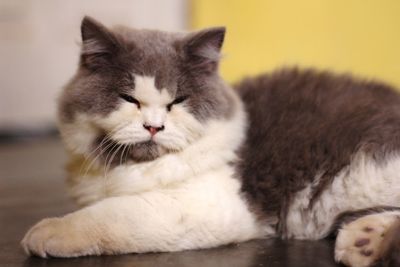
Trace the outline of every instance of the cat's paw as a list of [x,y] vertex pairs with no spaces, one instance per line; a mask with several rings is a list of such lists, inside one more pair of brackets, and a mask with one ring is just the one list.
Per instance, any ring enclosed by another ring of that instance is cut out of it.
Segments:
[[335,249],[335,260],[351,267],[369,267],[374,265],[382,256],[382,248],[384,239],[387,232],[397,219],[396,216],[375,214],[360,218],[346,225],[340,230],[336,240]]
[[45,258],[49,256],[58,257],[74,257],[86,255],[99,254],[99,250],[89,237],[75,225],[72,224],[64,218],[49,218],[41,221],[30,229],[21,242],[21,244],[27,254],[39,256]]

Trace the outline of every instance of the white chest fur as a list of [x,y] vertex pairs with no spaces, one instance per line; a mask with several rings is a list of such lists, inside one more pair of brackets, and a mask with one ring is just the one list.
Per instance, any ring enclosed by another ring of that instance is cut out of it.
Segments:
[[[212,120],[208,121],[202,137],[191,144],[181,151],[165,155],[149,162],[127,164],[121,165],[105,172],[103,167],[97,168],[87,171],[76,171],[70,173],[70,192],[73,198],[82,206],[87,206],[90,210],[100,205],[109,212],[114,209],[126,215],[128,221],[154,219],[150,222],[144,224],[140,227],[145,227],[149,224],[165,227],[174,235],[163,238],[158,238],[159,242],[152,247],[141,248],[141,251],[166,251],[215,246],[223,244],[274,235],[275,231],[271,227],[259,225],[253,213],[249,211],[248,206],[241,193],[241,183],[234,175],[233,167],[228,164],[236,158],[235,151],[243,141],[246,125],[246,119],[240,101],[236,99],[236,110],[232,117],[225,119]],[[175,240],[183,230],[185,237],[182,242],[170,242],[160,249],[161,240]],[[149,208],[156,210],[157,215],[161,212],[163,216],[155,216],[162,221],[157,222]],[[141,230],[150,234],[155,233],[155,228]],[[114,204],[114,199],[119,199],[118,204]],[[113,228],[109,231],[116,231],[117,227]],[[146,242],[147,247],[152,243]]]

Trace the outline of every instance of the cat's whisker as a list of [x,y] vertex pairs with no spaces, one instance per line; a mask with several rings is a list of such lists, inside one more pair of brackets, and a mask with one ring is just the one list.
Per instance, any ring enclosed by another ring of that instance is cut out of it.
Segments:
[[122,162],[125,151],[129,145],[123,145],[123,149],[120,157],[120,165],[122,165]]
[[107,174],[111,166],[113,160],[116,154],[117,154],[121,147],[124,147],[124,145],[121,145],[117,144],[111,149],[115,149],[115,147],[117,147],[115,151],[112,155],[109,161],[105,163],[104,178],[104,185],[105,195],[107,192]]
[[90,157],[104,144],[102,143],[106,143],[108,142],[106,134],[101,140],[101,141],[93,150],[88,153],[89,154],[84,156],[85,158],[85,160],[82,165],[83,167],[89,158],[90,160]]
[[[128,124],[129,123],[125,123],[121,125],[119,125],[111,130],[110,132],[105,134],[105,135],[96,149],[93,150],[88,156],[82,164],[82,166],[80,172],[81,174],[82,169],[93,154],[100,148],[102,148],[100,153],[94,157],[86,168],[84,176],[86,176],[86,175],[92,166],[103,152],[107,150],[109,148],[113,141],[111,136],[120,130]],[[107,146],[103,148],[104,145],[106,145]]]
[[[84,161],[81,165],[81,168],[79,173],[82,174],[83,169],[86,165],[85,173],[85,175],[90,168],[98,156],[98,154],[93,160],[92,155],[97,151],[105,145],[109,145],[112,140],[107,137],[109,136],[104,136],[102,140],[98,146],[87,156],[85,156],[85,160]],[[87,164],[90,159],[92,159],[91,160],[88,166]]]
[[[104,178],[107,179],[107,173],[110,168],[113,161],[116,155],[121,148],[125,146],[123,144],[114,143],[116,144],[112,147],[107,155],[105,162],[104,169]],[[111,156],[108,160],[108,155],[109,157],[111,153]]]
[[118,145],[118,143],[113,143],[113,144],[107,153],[106,157],[105,158],[103,172],[103,177],[106,177],[106,169],[108,164],[109,156],[112,155],[112,154],[114,150]]
[[101,150],[95,158],[93,158],[89,165],[87,167],[85,171],[84,177],[85,176],[86,176],[88,172],[89,172],[91,168],[100,156],[109,148],[114,144],[110,138],[109,140],[107,143],[108,143],[105,147],[101,148]]
[[99,148],[104,144],[105,144],[110,141],[111,141],[111,135],[118,131],[122,127],[119,127],[117,126],[108,133],[105,133],[103,138],[102,139],[100,143],[97,147],[97,148],[93,150],[93,151],[88,154],[88,158]]
[[125,158],[125,162],[129,161],[128,160],[129,155],[131,151],[132,146],[130,143],[128,146],[127,152]]
[[107,182],[106,171],[106,167],[108,163],[108,157],[110,154],[118,144],[116,143],[111,143],[113,144],[108,152],[104,162],[103,175],[102,174],[103,186],[103,193],[106,197],[107,193]]
[[107,165],[106,163],[105,175],[104,173],[106,180],[107,178],[107,173],[109,170],[116,155],[123,145],[117,144],[117,147],[113,154],[112,154],[110,159],[108,163]]

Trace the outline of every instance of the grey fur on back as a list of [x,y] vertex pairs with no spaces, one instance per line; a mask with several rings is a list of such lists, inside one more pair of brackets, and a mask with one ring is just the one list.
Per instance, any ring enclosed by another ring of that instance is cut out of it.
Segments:
[[316,180],[317,175],[322,175],[319,181],[313,188],[313,198],[311,203],[317,199],[322,191],[330,184],[337,173],[350,164],[352,157],[361,150],[379,162],[384,162],[388,155],[400,152],[400,97],[393,88],[382,83],[359,80],[347,75],[337,75],[327,72],[291,68],[278,71],[242,81],[236,87],[245,104],[249,119],[247,139],[238,153],[241,160],[237,166],[238,175],[242,177],[243,185],[242,190],[262,219],[274,217],[279,219],[279,228],[284,235],[285,230],[285,220],[288,208],[295,194]]

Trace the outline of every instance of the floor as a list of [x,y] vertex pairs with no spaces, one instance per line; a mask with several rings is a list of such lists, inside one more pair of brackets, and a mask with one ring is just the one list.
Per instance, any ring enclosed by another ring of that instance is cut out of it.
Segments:
[[26,256],[18,244],[30,226],[42,218],[61,215],[74,210],[74,205],[68,198],[64,190],[63,177],[63,164],[66,158],[58,138],[41,139],[41,140],[4,143],[0,143],[0,266],[17,267],[86,266],[105,266],[109,267],[120,266],[133,266],[138,267],[159,266],[172,267],[193,266],[222,267],[226,266],[233,267],[267,266],[272,267],[308,267],[312,266],[325,267],[341,266],[334,263],[333,258],[333,240],[311,241],[258,240],[235,245],[231,245],[215,249],[182,252],[178,253],[166,253],[94,257],[87,257],[72,259],[44,259]]

